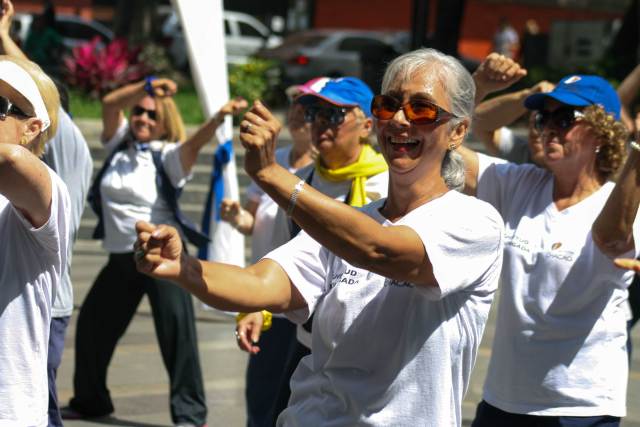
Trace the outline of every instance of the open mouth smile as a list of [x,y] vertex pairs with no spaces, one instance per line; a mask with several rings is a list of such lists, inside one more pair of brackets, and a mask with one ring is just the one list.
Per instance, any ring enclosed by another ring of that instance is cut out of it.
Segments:
[[401,137],[388,137],[387,141],[391,147],[392,147],[393,151],[403,153],[408,152],[416,148],[420,145],[420,141],[417,139]]

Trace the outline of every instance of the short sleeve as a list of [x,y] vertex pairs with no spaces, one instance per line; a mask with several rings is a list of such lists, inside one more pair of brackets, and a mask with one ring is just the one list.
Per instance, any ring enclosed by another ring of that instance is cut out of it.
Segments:
[[292,240],[267,254],[264,258],[272,260],[282,267],[293,284],[303,297],[307,304],[306,308],[285,313],[290,320],[296,323],[304,323],[314,310],[317,303],[324,293],[330,253],[306,233],[302,231]]
[[107,153],[111,153],[125,137],[129,130],[129,121],[125,118],[121,120],[121,121],[116,131],[111,139],[107,140],[103,140],[103,145]]
[[545,174],[543,170],[534,165],[528,164],[520,165],[508,162],[502,159],[485,155],[478,153],[478,172],[477,195],[478,198],[489,203],[501,213],[505,212],[506,204],[513,200],[514,191],[518,191],[518,187],[526,180],[528,185],[533,185],[535,181],[541,181]]
[[[422,215],[408,214],[401,224],[411,227],[420,237],[424,245],[426,253],[433,267],[433,271],[439,287],[421,288],[430,298],[440,299],[454,292],[471,287],[495,286],[500,273],[502,261],[504,224],[500,216],[490,205],[474,198],[456,193],[446,201],[439,201],[447,205],[429,211]],[[486,290],[492,292],[494,288]]]
[[165,143],[162,152],[162,160],[164,168],[172,184],[176,188],[180,188],[184,186],[189,179],[191,179],[192,173],[187,175],[183,169],[180,154],[180,145],[173,143]]
[[19,210],[12,208],[19,222],[30,235],[51,253],[55,254],[65,260],[67,253],[67,248],[69,244],[69,229],[71,218],[70,197],[66,186],[52,169],[47,168],[51,178],[51,198],[50,213],[47,222],[40,227],[36,228],[24,216]]

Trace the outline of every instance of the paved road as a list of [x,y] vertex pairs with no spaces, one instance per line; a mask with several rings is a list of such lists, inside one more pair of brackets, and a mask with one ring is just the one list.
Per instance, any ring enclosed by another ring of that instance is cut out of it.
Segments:
[[[168,409],[168,383],[156,342],[149,306],[145,300],[125,335],[118,346],[109,371],[109,386],[117,409],[113,417],[88,421],[70,421],[65,424],[70,427],[81,427],[105,425],[153,427],[171,425]],[[203,366],[209,411],[208,426],[242,426],[246,423],[244,403],[244,372],[248,356],[236,349],[233,334],[233,322],[228,316],[204,309],[197,303],[197,322],[201,358]],[[78,307],[93,280],[106,259],[98,244],[91,241],[81,240],[75,247],[72,275],[76,292],[75,300]],[[464,425],[469,425],[476,405],[480,398],[483,380],[490,353],[490,343],[493,336],[493,315],[486,332],[472,380],[463,408]],[[73,348],[77,307],[68,332],[62,364],[59,373],[59,390],[61,401],[66,403],[72,394]],[[628,416],[623,423],[623,427],[640,427],[640,359],[640,351],[637,351],[632,363],[628,400]],[[96,136],[95,124],[81,121],[81,126],[88,135]],[[636,329],[633,335],[636,348],[640,349],[640,330]]]

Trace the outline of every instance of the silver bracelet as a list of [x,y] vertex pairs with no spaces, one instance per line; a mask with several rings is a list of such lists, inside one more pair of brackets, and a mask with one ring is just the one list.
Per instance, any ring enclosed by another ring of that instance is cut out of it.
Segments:
[[630,148],[637,151],[640,151],[640,144],[637,142],[633,140],[629,143]]
[[294,209],[299,195],[302,191],[305,183],[305,180],[300,180],[295,186],[293,191],[290,196],[289,200],[289,204],[286,212],[289,217],[292,215]]

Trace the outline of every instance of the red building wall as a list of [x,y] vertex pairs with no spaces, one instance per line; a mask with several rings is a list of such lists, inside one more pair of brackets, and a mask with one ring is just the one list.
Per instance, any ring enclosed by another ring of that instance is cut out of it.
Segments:
[[[459,50],[461,54],[482,60],[491,50],[492,38],[501,17],[506,17],[519,34],[523,33],[526,21],[533,18],[537,21],[542,32],[549,32],[552,21],[559,20],[569,21],[598,20],[611,20],[622,17],[622,13],[614,13],[554,7],[540,7],[495,1],[467,0],[463,19]],[[341,28],[382,29],[410,30],[411,26],[412,0],[324,0],[316,2],[315,28]],[[431,0],[431,7],[429,28],[434,29],[436,0]]]

